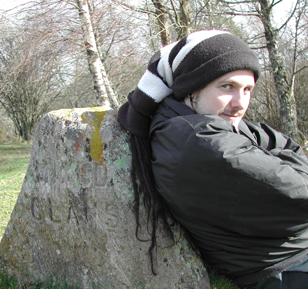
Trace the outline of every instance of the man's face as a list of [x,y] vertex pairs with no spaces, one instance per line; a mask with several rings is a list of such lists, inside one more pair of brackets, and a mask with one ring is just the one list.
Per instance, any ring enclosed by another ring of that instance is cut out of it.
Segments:
[[248,70],[238,70],[226,74],[218,78],[202,89],[192,94],[192,105],[190,101],[190,97],[185,98],[184,102],[199,114],[214,114],[219,116],[231,123],[238,129],[238,126],[240,121],[244,115],[249,105],[251,92],[255,85],[254,75],[252,71]]

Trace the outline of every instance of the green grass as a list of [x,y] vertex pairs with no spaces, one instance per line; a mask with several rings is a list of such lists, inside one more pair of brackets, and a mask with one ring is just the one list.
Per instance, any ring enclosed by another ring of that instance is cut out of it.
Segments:
[[[59,281],[53,279],[53,278],[49,279],[44,282],[37,281],[31,282],[27,282],[29,283],[21,285],[12,277],[8,277],[0,273],[0,289],[80,289],[79,287],[75,287],[69,286],[66,284],[65,280]],[[93,289],[97,289],[95,288],[93,287]]]
[[0,240],[1,240],[5,230],[18,196],[20,192],[21,186],[25,175],[29,160],[31,147],[31,144],[23,143],[8,143],[6,144],[0,144]]
[[229,279],[223,276],[218,274],[215,270],[208,267],[208,271],[211,285],[211,289],[239,289],[239,287]]

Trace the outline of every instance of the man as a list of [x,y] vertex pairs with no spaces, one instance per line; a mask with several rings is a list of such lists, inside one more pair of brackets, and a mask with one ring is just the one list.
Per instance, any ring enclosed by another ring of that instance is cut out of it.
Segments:
[[[197,247],[204,260],[223,274],[233,279],[243,288],[308,289],[308,260],[308,163],[299,145],[292,140],[263,124],[246,122],[242,120],[250,101],[250,95],[261,72],[257,57],[245,42],[230,33],[212,30],[195,32],[177,42],[165,47],[151,59],[148,69],[119,112],[119,121],[132,135],[133,159],[146,190],[145,194],[148,198],[148,208],[152,213],[154,229],[152,236],[155,240],[155,223],[160,212],[163,216],[165,204],[171,214],[188,232],[193,244]],[[149,152],[146,148],[147,141],[151,142],[152,162],[151,168],[147,159]],[[155,178],[155,189],[152,180],[152,170]]]

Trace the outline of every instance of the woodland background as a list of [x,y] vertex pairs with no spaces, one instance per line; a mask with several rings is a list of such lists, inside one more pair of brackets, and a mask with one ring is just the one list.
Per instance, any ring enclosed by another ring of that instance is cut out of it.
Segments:
[[227,30],[244,39],[257,54],[263,67],[263,73],[254,91],[246,119],[264,122],[292,137],[304,145],[308,138],[308,68],[308,33],[307,0],[249,0],[243,1],[205,0],[44,0],[26,1],[12,10],[0,10],[0,142],[9,140],[17,136],[20,140],[31,140],[38,121],[48,111],[62,108],[85,107],[110,104],[115,109],[126,100],[127,94],[135,88],[153,53],[163,46],[182,37],[190,32],[203,29],[214,29]]

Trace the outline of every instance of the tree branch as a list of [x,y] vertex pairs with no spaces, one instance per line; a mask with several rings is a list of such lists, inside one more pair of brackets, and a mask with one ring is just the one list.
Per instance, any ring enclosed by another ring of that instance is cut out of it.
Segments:
[[127,9],[138,12],[152,15],[156,16],[156,13],[153,11],[148,10],[139,8],[133,6],[122,2],[117,0],[110,0],[113,2]]
[[[300,0],[297,0],[294,8],[290,15],[287,19],[277,30],[278,31],[282,30],[282,28],[286,26],[292,18],[294,15],[297,9],[297,7],[299,3]],[[280,2],[283,0],[278,1]]]
[[308,65],[306,65],[304,66],[295,72],[293,73],[296,74],[297,74],[307,68],[308,68]]

